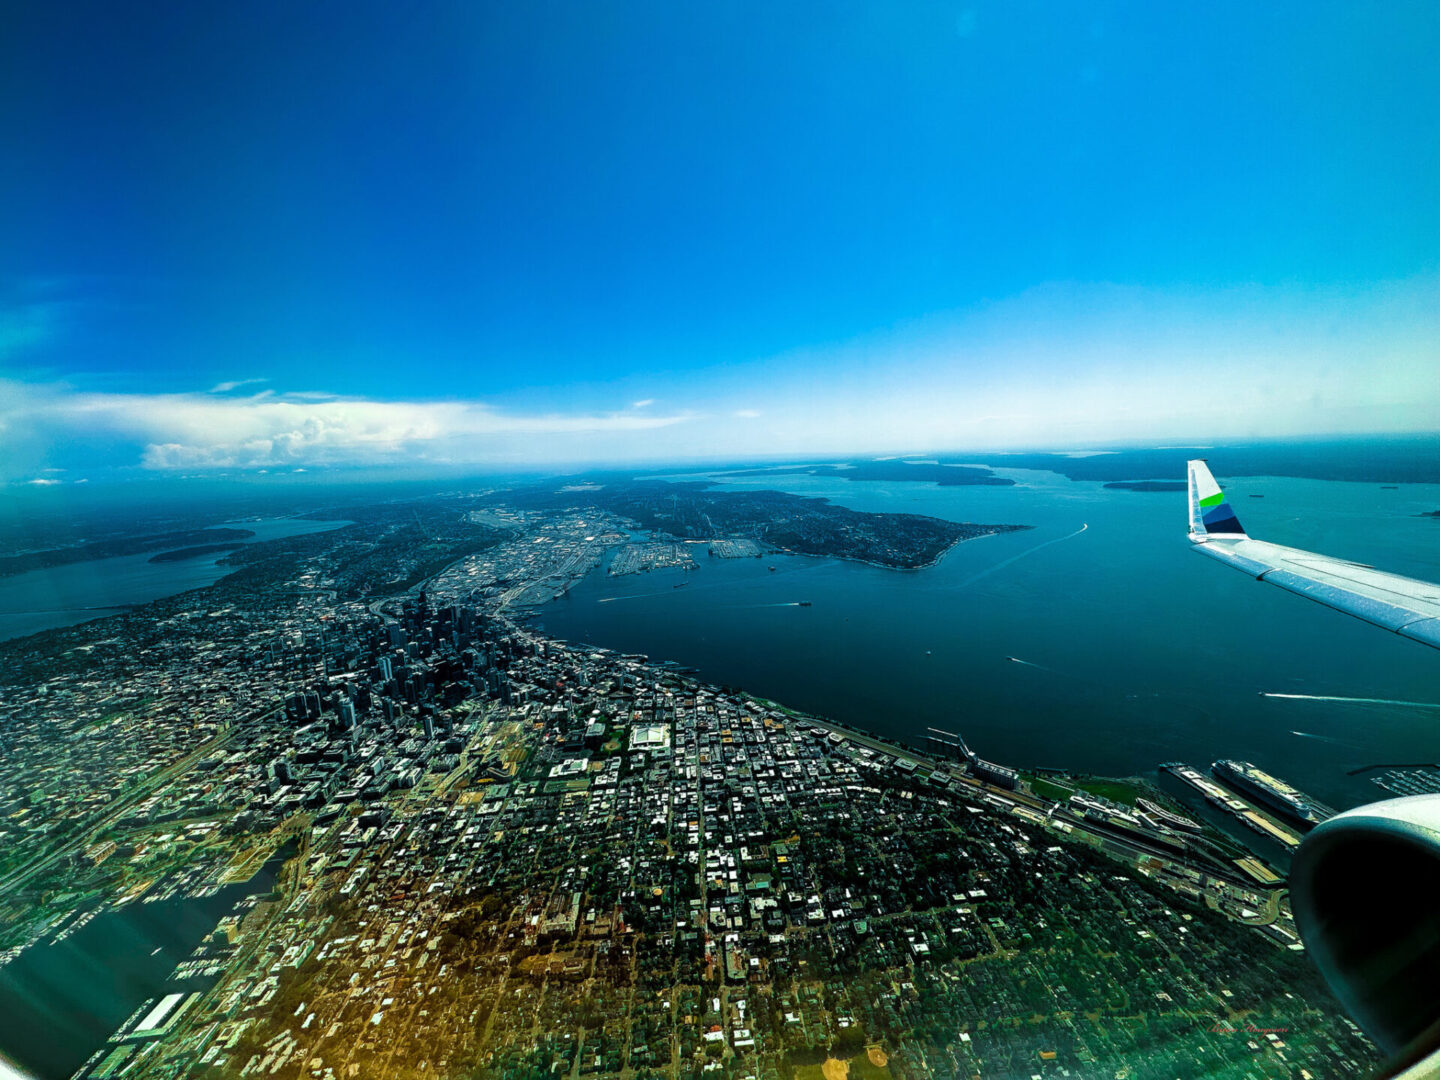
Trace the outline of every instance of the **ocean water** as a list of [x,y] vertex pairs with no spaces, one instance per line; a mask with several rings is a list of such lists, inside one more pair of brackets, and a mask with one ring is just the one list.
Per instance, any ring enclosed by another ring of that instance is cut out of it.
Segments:
[[[0,578],[0,641],[113,614],[128,607],[211,584],[234,569],[220,563],[228,551],[172,562],[150,563],[155,551],[79,562]],[[335,529],[349,522],[286,518],[236,522],[215,522],[213,527],[229,525],[256,533],[247,543]]]
[[[1440,653],[1240,574],[1189,550],[1184,493],[1126,492],[1041,471],[998,469],[1015,487],[941,487],[911,482],[854,482],[834,477],[785,476],[732,478],[730,490],[765,487],[825,497],[858,510],[928,514],[953,520],[1033,525],[1032,530],[963,542],[932,568],[904,573],[832,559],[789,556],[724,561],[699,554],[700,569],[611,578],[598,568],[566,596],[539,609],[536,621],[555,636],[695,666],[704,678],[920,745],[930,726],[961,733],[977,753],[1009,764],[1049,766],[1110,775],[1144,774],[1173,759],[1204,765],[1221,756],[1252,760],[1333,806],[1351,806],[1386,794],[1349,770],[1375,762],[1440,762]],[[1381,485],[1254,476],[1230,485],[1232,504],[1252,536],[1369,563],[1394,572],[1440,582],[1440,521],[1418,515],[1440,506],[1440,485]]]

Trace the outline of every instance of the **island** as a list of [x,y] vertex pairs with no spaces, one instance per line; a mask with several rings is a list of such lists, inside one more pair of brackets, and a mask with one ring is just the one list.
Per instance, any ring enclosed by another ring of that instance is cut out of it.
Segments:
[[1141,492],[1183,492],[1187,490],[1187,485],[1186,481],[1170,480],[1136,480],[1132,481],[1117,481],[1105,483],[1104,487],[1108,489],[1127,490]]
[[183,561],[211,554],[234,551],[245,544],[237,542],[217,543],[185,547],[174,550],[164,551],[150,557],[147,561],[151,563],[166,563]]

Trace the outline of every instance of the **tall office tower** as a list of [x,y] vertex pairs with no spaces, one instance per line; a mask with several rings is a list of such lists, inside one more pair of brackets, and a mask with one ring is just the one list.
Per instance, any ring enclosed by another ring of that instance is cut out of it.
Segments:
[[434,727],[433,718],[429,712],[422,715],[422,722],[426,739],[434,739]]
[[337,704],[337,711],[340,721],[342,730],[349,730],[355,726],[356,715],[354,703],[347,698],[341,697]]

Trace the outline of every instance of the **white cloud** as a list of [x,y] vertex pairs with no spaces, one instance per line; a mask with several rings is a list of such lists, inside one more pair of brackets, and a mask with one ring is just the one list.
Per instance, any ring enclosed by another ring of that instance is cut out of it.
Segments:
[[0,386],[0,446],[25,437],[33,445],[55,447],[81,436],[93,443],[129,449],[129,459],[116,462],[160,470],[387,463],[413,461],[460,463],[528,459],[548,461],[582,458],[596,443],[682,424],[695,418],[693,413],[643,414],[629,410],[582,414],[519,414],[471,400],[412,402],[338,397],[326,394],[277,394],[267,391],[247,396],[219,396],[209,393],[138,394],[86,393],[12,383]]
[[[898,447],[969,449],[1094,447],[1124,440],[1190,441],[1294,435],[1432,430],[1440,403],[1440,276],[1347,292],[1262,288],[1150,290],[1116,285],[1054,284],[975,308],[888,327],[852,341],[815,345],[691,372],[648,373],[612,411],[528,412],[475,400],[402,401],[347,397],[321,391],[279,393],[239,380],[218,384],[214,392],[151,394],[95,393],[0,379],[0,481],[23,482],[57,466],[96,478],[93,468],[118,465],[184,472],[374,464],[539,466],[821,453],[890,453]],[[565,386],[553,386],[545,400],[576,400]],[[704,401],[703,413],[669,405],[682,400]],[[631,400],[638,387],[657,396]]]
[[231,392],[241,387],[267,382],[266,378],[249,378],[238,380],[224,381],[216,384],[209,392],[213,394],[222,394]]

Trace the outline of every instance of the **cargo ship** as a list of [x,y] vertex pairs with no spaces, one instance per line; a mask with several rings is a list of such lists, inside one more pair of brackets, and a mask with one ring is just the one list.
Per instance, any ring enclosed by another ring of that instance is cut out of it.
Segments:
[[1333,810],[1315,801],[1297,789],[1247,762],[1223,759],[1212,763],[1211,771],[1214,778],[1238,793],[1254,800],[1262,807],[1303,832],[1308,831],[1335,814]]

